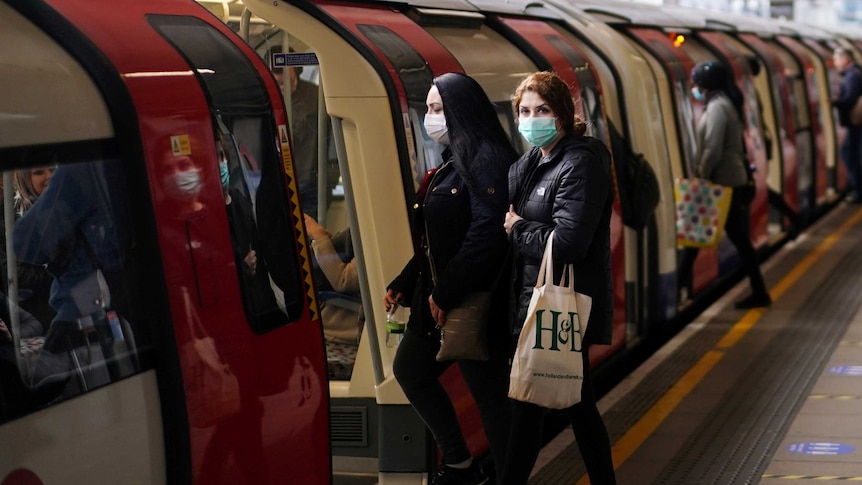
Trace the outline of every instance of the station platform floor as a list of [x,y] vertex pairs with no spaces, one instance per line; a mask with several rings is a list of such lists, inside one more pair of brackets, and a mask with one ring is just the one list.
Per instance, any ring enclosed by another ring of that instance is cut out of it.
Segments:
[[[767,309],[736,310],[733,303],[749,293],[747,278],[727,293],[600,400],[599,405],[611,438],[618,484],[625,485],[672,484],[751,484],[780,485],[790,481],[822,484],[862,482],[862,270],[862,205],[841,203],[761,265],[774,302]],[[529,485],[584,485],[590,483],[570,430],[564,430],[542,450]]]

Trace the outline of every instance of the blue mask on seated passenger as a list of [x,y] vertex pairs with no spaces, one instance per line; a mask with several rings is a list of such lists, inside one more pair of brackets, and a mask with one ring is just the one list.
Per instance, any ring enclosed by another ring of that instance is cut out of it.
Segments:
[[691,90],[693,96],[696,100],[701,102],[705,101],[706,97],[704,92],[700,90],[700,88],[696,86],[694,86]]
[[550,117],[538,117],[534,118],[520,117],[518,124],[518,129],[527,142],[538,147],[544,147],[551,143],[557,137],[558,133],[556,126],[556,118]]
[[228,168],[227,161],[219,161],[219,170],[221,182],[223,189],[226,190],[228,189],[229,181],[229,173]]

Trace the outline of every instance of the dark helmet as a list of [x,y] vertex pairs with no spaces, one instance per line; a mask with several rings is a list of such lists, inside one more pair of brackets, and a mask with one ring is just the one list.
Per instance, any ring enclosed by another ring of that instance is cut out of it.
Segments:
[[700,63],[695,66],[692,72],[692,82],[697,86],[704,89],[712,90],[725,89],[728,79],[726,67],[721,63],[717,61],[706,61]]

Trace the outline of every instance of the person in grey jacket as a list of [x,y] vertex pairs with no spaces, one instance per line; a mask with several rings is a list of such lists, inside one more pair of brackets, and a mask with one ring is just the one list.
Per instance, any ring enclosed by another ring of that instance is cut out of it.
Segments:
[[[592,485],[615,484],[615,478],[609,436],[597,407],[590,373],[589,348],[590,344],[610,344],[612,335],[613,299],[611,271],[610,221],[614,196],[609,150],[600,140],[584,135],[587,126],[578,116],[566,81],[549,72],[537,72],[524,79],[515,91],[513,105],[519,117],[519,131],[533,147],[509,169],[510,208],[503,223],[515,253],[515,332],[519,333],[525,320],[548,237],[554,232],[553,256],[555,275],[562,275],[562,264],[574,264],[576,291],[592,297],[592,306],[583,343],[584,378],[582,382],[581,401],[566,410]],[[535,404],[513,400],[512,425],[506,463],[500,485],[522,485],[526,484],[541,447],[543,419],[546,409]]]
[[[742,189],[746,186],[748,178],[747,165],[743,145],[743,134],[744,120],[741,103],[735,104],[727,94],[732,81],[725,65],[716,61],[705,61],[696,65],[692,73],[693,97],[705,103],[705,108],[697,124],[696,135],[697,152],[693,176],[709,180],[713,183],[734,188],[729,210],[724,229],[737,250],[748,275],[752,294],[735,304],[737,308],[744,309],[769,306],[771,302],[750,237],[750,208]],[[679,283],[687,286],[691,284],[692,267],[698,253],[697,248],[685,248],[682,254],[679,272]]]

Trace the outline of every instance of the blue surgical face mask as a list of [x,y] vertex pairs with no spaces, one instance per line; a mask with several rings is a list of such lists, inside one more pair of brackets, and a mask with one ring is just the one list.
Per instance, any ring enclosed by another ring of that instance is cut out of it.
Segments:
[[223,189],[226,190],[228,189],[229,180],[229,176],[228,165],[226,160],[219,162],[219,170],[221,182]]
[[527,142],[535,146],[544,147],[551,143],[557,137],[558,133],[556,125],[556,118],[550,117],[539,117],[533,118],[521,117],[519,120],[518,129]]
[[700,90],[700,88],[696,86],[694,86],[691,90],[693,96],[696,100],[701,102],[705,101],[706,97],[704,92]]

